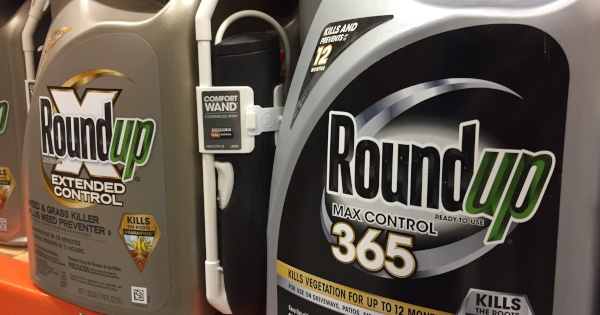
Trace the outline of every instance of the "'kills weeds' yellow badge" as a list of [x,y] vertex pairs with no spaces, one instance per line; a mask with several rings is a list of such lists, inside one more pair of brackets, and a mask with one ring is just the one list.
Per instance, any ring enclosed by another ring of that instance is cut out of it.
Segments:
[[15,186],[15,182],[13,177],[9,169],[5,167],[0,167],[0,211],[1,213],[12,191]]
[[124,214],[120,225],[118,231],[129,253],[140,272],[142,272],[152,253],[161,235],[160,231],[152,215],[134,214],[128,214]]

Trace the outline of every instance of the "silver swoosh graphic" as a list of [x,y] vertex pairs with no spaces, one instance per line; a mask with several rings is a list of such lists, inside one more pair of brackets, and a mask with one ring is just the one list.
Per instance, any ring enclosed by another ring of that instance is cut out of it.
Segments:
[[407,110],[422,102],[437,96],[447,93],[460,90],[481,88],[492,89],[506,92],[515,96],[521,98],[517,93],[506,87],[490,81],[468,78],[450,78],[452,79],[437,80],[419,84],[409,87],[394,93],[380,100],[355,117],[357,132],[357,138],[364,136],[373,136],[392,120]]

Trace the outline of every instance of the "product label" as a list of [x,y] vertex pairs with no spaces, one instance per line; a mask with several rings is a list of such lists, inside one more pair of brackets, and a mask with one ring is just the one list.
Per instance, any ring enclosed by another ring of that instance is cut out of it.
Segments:
[[[328,108],[312,131],[302,150],[288,188],[281,221],[278,250],[279,314],[469,314],[520,315],[552,313],[564,138],[569,78],[568,63],[560,45],[547,34],[535,28],[519,25],[486,25],[454,30],[423,39],[391,53],[362,72],[329,104],[316,104]],[[305,172],[308,164],[313,171]]]
[[323,29],[313,57],[311,60],[311,65],[307,71],[302,87],[300,95],[295,108],[291,126],[293,126],[296,118],[310,93],[323,74],[345,50],[359,38],[377,26],[393,19],[392,15],[362,18],[330,23]]
[[483,290],[471,289],[464,301],[457,315],[481,314],[490,315],[511,315],[515,314],[526,315],[533,315],[533,312],[527,296],[521,295],[508,294]]
[[13,176],[9,168],[4,167],[0,167],[0,213],[1,213],[16,184]]
[[10,59],[3,51],[6,47],[0,47],[0,241],[10,241],[25,236],[24,225],[23,202],[21,194],[20,177],[22,153],[21,155],[26,112],[26,108],[17,106],[24,96],[12,92],[22,90],[24,75],[19,73],[19,60]]
[[[278,282],[278,286],[295,296],[319,305],[320,306],[338,313],[347,314],[365,315],[388,314],[416,314],[439,315],[450,315],[451,313],[442,312],[378,296],[329,281],[301,271],[279,261],[277,265]],[[288,306],[289,311],[293,314],[306,315],[311,314]]]
[[44,81],[37,81],[29,117],[34,123],[28,125],[31,134],[35,136],[28,139],[31,149],[26,161],[29,165],[30,212],[33,232],[32,259],[38,285],[60,298],[91,301],[136,312],[154,311],[159,309],[168,301],[170,291],[168,245],[166,214],[160,89],[156,56],[143,39],[133,34],[111,34],[96,37],[81,42],[52,64],[52,69],[45,69]]
[[204,136],[204,150],[240,150],[242,143],[241,137],[240,92],[234,90],[230,91],[207,91],[201,92]]
[[[39,97],[40,115],[40,136],[43,161],[54,164],[52,171],[43,177],[55,198],[63,204],[86,206],[98,204],[124,206],[119,196],[126,192],[125,183],[133,179],[136,168],[146,164],[150,156],[156,129],[156,122],[152,119],[134,119],[114,117],[113,109],[121,90],[102,90],[86,89],[83,95],[80,99],[74,87],[48,87],[51,97]],[[78,84],[79,80],[90,76],[115,75],[129,78],[117,72],[100,69],[80,74],[63,85],[73,86]],[[80,178],[84,168],[90,178]]]
[[140,272],[142,272],[152,253],[161,235],[160,231],[152,215],[124,214],[119,230],[120,235],[123,240],[126,247]]

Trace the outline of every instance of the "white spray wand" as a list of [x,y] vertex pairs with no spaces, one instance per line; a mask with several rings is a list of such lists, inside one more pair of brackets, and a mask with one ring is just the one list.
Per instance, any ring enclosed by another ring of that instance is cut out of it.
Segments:
[[[231,310],[227,298],[225,287],[223,270],[220,264],[218,253],[218,237],[217,214],[215,165],[214,154],[203,153],[202,158],[204,206],[205,218],[206,250],[205,272],[206,284],[206,293],[207,299],[212,306],[222,313],[227,314],[231,314]],[[208,87],[212,87],[211,50],[211,19],[219,0],[202,0],[199,6],[195,19],[195,27],[198,50],[199,76],[199,84],[198,88]]]
[[[205,271],[206,283],[206,294],[208,302],[220,312],[226,314],[232,314],[225,288],[224,271],[220,264],[218,252],[217,197],[217,187],[219,187],[219,203],[224,209],[229,200],[234,181],[233,169],[229,163],[215,163],[214,154],[204,148],[202,124],[202,111],[201,106],[202,92],[212,87],[211,50],[211,19],[219,0],[202,0],[195,18],[196,38],[198,47],[199,85],[196,89],[197,96],[200,148],[202,155],[204,205],[205,219],[206,249]],[[246,136],[246,140],[263,132],[274,131],[278,130],[283,109],[281,105],[283,97],[281,87],[275,89],[274,96],[277,101],[274,108],[264,108],[254,105],[246,114],[250,113],[242,123],[243,127],[249,119],[255,121],[252,131],[242,131]],[[236,13],[226,19],[217,32],[215,44],[220,42],[227,27],[235,20],[246,17],[255,17],[265,20],[275,28],[278,32],[286,52],[285,68],[288,72],[290,68],[289,52],[291,52],[289,42],[283,28],[271,17],[259,11],[246,10]],[[263,113],[268,112],[277,119],[273,125],[261,126],[257,112]],[[249,148],[246,153],[252,151],[254,146],[253,140],[248,140],[253,144],[246,146],[246,142],[242,140],[243,151]],[[233,87],[240,89],[241,95],[248,95],[241,90],[248,91],[249,87]],[[288,74],[283,90],[287,91],[290,79]],[[220,174],[218,185],[215,173],[215,169]],[[241,151],[232,153],[245,153]]]
[[22,33],[22,43],[25,61],[26,76],[25,85],[26,90],[27,110],[29,113],[31,90],[35,81],[35,71],[34,52],[35,50],[33,37],[39,23],[44,13],[47,9],[50,3],[50,0],[32,0],[30,9],[27,20]]

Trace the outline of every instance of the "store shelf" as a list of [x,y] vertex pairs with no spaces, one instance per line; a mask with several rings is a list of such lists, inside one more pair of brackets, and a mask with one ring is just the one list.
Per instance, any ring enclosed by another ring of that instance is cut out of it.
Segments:
[[83,314],[87,315],[100,314],[95,312],[79,307],[49,295],[35,286],[29,278],[29,268],[27,255],[25,249],[2,247],[0,250],[0,314],[18,314],[22,315],[37,314],[53,315],[55,314],[68,315],[72,314],[77,315]]

